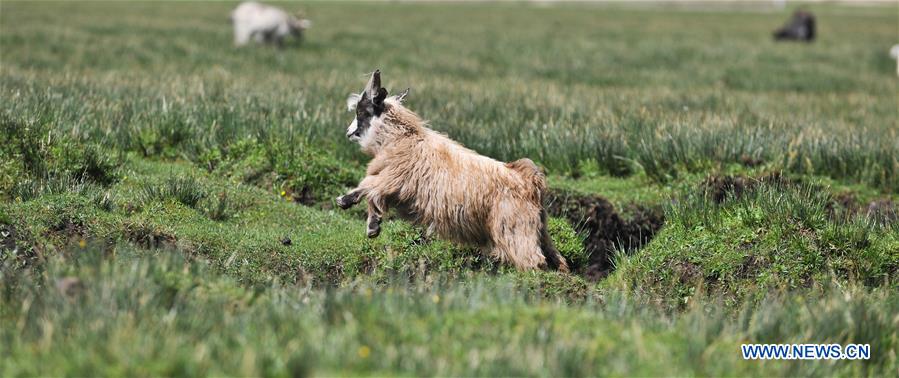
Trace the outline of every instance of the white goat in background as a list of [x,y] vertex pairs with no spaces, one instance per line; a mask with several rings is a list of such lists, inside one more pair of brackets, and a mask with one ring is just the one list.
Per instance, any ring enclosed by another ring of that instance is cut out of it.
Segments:
[[284,39],[291,35],[301,40],[304,30],[312,26],[310,21],[298,16],[293,16],[281,9],[252,1],[242,3],[232,11],[230,17],[234,30],[234,44],[241,47],[246,44],[252,39],[259,43],[274,43],[279,47],[283,46]]

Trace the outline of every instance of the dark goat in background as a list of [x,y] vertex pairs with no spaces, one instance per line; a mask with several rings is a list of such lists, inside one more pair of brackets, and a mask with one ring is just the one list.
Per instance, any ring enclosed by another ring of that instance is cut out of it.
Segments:
[[795,12],[788,23],[774,32],[774,39],[779,41],[784,40],[801,41],[810,42],[814,40],[816,36],[816,25],[815,16],[809,12],[800,10]]

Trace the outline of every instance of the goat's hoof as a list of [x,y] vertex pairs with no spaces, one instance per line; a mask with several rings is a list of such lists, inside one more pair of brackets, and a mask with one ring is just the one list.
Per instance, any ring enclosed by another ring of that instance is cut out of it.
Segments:
[[345,198],[347,196],[341,196],[336,198],[336,202],[337,206],[344,210],[345,210],[349,209],[352,205],[352,203]]
[[374,238],[380,235],[380,227],[375,227],[377,228],[370,228],[367,230],[367,234],[368,238]]

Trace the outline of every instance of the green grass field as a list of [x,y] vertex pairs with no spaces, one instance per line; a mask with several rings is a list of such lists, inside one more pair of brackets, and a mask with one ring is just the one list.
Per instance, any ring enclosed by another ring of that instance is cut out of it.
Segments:
[[[886,51],[897,42],[897,6],[863,7],[808,5],[818,17],[820,38],[812,44],[774,43],[769,36],[790,14],[759,6],[709,9],[572,3],[540,6],[521,3],[286,3],[283,8],[303,11],[315,22],[302,46],[234,48],[227,18],[233,2],[23,2],[0,2],[0,376],[386,375],[588,376],[607,375],[894,375],[899,369],[899,80]],[[363,210],[337,211],[332,199],[362,178],[367,160],[343,135],[353,116],[344,108],[347,94],[359,91],[375,67],[392,93],[411,86],[407,104],[438,130],[485,155],[507,161],[529,156],[549,174],[552,239],[574,267],[574,273],[516,272],[467,247],[421,238],[421,229],[390,219],[379,239],[366,239]],[[741,343],[870,343],[873,358],[865,361],[744,361]]]

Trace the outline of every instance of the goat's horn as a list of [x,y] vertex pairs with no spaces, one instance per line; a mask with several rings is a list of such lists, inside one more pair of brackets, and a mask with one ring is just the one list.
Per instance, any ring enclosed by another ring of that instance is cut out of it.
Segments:
[[410,92],[410,88],[406,88],[403,92],[400,93],[397,97],[400,102],[402,102],[409,93]]
[[369,98],[373,98],[378,92],[381,87],[380,72],[379,70],[375,70],[372,74],[371,78],[366,86],[365,92]]

